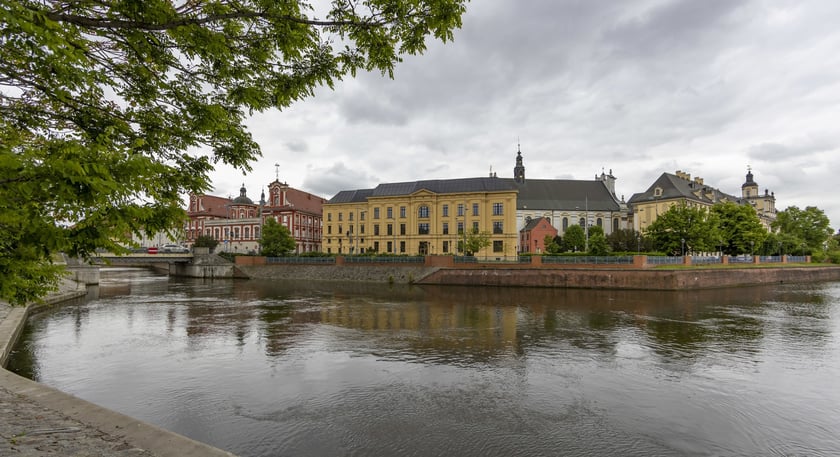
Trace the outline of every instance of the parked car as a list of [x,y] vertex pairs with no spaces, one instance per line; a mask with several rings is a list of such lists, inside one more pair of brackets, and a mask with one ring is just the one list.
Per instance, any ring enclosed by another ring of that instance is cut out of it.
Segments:
[[159,248],[159,252],[164,253],[188,253],[190,252],[189,248],[180,245],[174,244],[166,244]]

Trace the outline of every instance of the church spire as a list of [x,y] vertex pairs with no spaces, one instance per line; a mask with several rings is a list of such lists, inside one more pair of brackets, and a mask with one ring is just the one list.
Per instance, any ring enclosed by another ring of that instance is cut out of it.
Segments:
[[517,150],[516,165],[514,169],[514,181],[520,184],[524,183],[525,179],[525,168],[523,164],[523,160],[519,143],[517,145]]

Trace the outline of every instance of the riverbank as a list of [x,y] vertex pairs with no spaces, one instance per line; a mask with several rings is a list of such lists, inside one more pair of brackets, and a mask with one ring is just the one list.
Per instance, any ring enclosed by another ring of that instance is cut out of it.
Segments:
[[41,456],[152,457],[197,457],[234,456],[232,454],[104,408],[15,374],[5,369],[6,360],[20,333],[30,312],[35,309],[84,297],[87,291],[83,285],[67,280],[41,304],[24,307],[12,307],[0,301],[0,368],[0,417],[0,455],[36,457]]

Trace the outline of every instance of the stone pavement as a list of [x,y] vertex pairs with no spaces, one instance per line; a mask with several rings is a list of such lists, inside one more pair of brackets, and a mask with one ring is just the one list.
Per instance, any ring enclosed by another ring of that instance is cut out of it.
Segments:
[[[209,456],[232,457],[232,454],[106,409],[30,380],[0,368],[0,456],[19,457],[43,457],[50,456],[73,457],[202,457]],[[4,352],[14,344],[15,334],[28,313],[22,308],[13,308],[0,300],[0,365],[5,366]],[[58,292],[49,298],[48,302],[55,303],[85,295],[85,288],[67,280]]]

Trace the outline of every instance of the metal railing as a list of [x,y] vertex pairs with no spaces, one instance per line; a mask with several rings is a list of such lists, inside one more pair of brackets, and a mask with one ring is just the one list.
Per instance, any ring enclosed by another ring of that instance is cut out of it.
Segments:
[[289,257],[266,257],[266,263],[269,264],[335,264],[335,257],[309,257],[291,256]]
[[419,263],[421,264],[425,262],[425,256],[366,256],[348,257],[350,256],[344,258],[344,263],[349,264],[390,263],[413,263],[411,264]]
[[802,263],[806,262],[807,258],[806,256],[788,256],[788,259],[787,259],[789,263]]
[[722,258],[715,256],[697,256],[691,258],[691,264],[718,264],[722,263]]
[[683,264],[684,261],[682,256],[647,256],[647,264],[656,265],[668,265]]
[[453,261],[454,259],[454,263],[478,263],[478,259],[474,256],[454,256]]
[[759,262],[762,263],[780,263],[783,261],[782,260],[781,256],[759,256]]
[[542,256],[542,264],[633,264],[633,256]]

